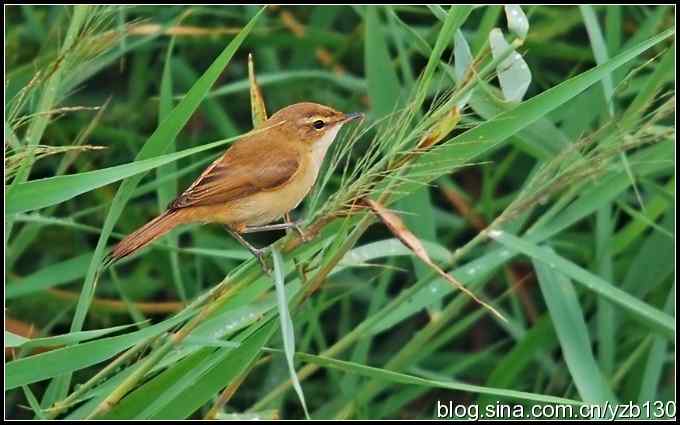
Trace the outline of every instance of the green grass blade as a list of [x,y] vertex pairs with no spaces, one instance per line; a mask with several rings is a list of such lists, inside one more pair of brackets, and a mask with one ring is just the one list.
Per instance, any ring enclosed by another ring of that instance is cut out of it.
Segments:
[[[207,95],[200,109],[205,115],[207,120],[217,129],[219,134],[224,137],[231,137],[241,133],[237,124],[222,106],[215,99]],[[191,87],[199,76],[192,65],[182,58],[178,57],[174,61],[173,67],[174,75],[182,87]],[[180,99],[185,96],[184,94]]]
[[[589,37],[596,63],[600,65],[607,62],[609,58],[606,45],[598,19],[593,7],[589,5],[580,5],[579,7],[582,14],[586,29]],[[604,91],[606,109],[612,118],[615,112],[613,102],[614,86],[613,84],[612,73],[607,73],[602,79]]]
[[[173,109],[149,138],[136,156],[136,160],[145,160],[162,154],[167,148],[168,143],[175,138],[194,113],[235,53],[254,25],[264,8],[259,12],[239,33],[225,48],[193,86],[184,99]],[[81,331],[94,294],[99,273],[101,260],[110,234],[123,211],[125,206],[144,175],[136,175],[123,182],[116,193],[107,215],[90,264],[85,279],[70,328],[70,332]],[[59,389],[57,393],[58,398],[65,398],[70,382],[71,375],[67,374],[57,379]]]
[[85,341],[96,338],[128,328],[136,324],[127,324],[108,328],[104,328],[90,331],[83,331],[47,337],[28,339],[18,343],[14,342],[6,345],[12,347],[32,348],[39,347],[51,347]]
[[489,236],[512,250],[521,252],[539,261],[555,267],[567,276],[584,285],[588,289],[607,299],[613,304],[622,308],[645,323],[653,329],[658,329],[666,335],[673,335],[675,330],[674,321],[672,317],[655,308],[582,268],[570,261],[556,254],[518,237],[502,231],[491,231]]
[[358,374],[380,380],[404,384],[419,385],[480,394],[487,394],[505,398],[530,401],[535,401],[545,403],[565,404],[580,405],[580,401],[545,395],[512,390],[508,390],[474,385],[453,381],[440,381],[428,379],[406,374],[358,364],[346,361],[303,353],[296,353],[296,356],[301,360],[319,365],[324,367],[335,368],[346,372]]
[[[524,335],[506,355],[502,359],[495,367],[488,377],[486,382],[486,386],[500,388],[511,388],[514,382],[517,382],[528,367],[534,363],[539,355],[544,352],[550,352],[557,344],[554,327],[548,315],[544,315]],[[479,397],[478,403],[482,409],[493,402],[498,398],[485,395]]]
[[[28,178],[35,159],[34,152],[31,148],[39,144],[48,125],[50,117],[49,113],[55,106],[62,81],[64,70],[64,66],[57,66],[55,70],[50,76],[42,91],[39,103],[36,110],[40,115],[33,120],[27,131],[26,138],[30,155],[26,158],[17,172],[10,187],[5,191],[8,198],[17,188],[18,184],[25,182]],[[91,11],[91,6],[85,5],[79,5],[73,7],[73,17],[70,22],[60,53],[66,56],[77,41],[77,37]],[[5,243],[9,238],[13,225],[13,217],[5,217]]]
[[13,333],[9,331],[5,330],[4,339],[5,347],[19,347],[26,343],[30,341],[30,339]]
[[606,8],[605,27],[607,45],[606,47],[608,52],[612,54],[616,53],[621,47],[623,33],[622,28],[623,19],[622,18],[622,6],[613,5]]
[[28,401],[31,408],[35,414],[37,419],[41,419],[42,420],[47,419],[44,414],[39,402],[31,390],[29,386],[26,385],[21,387],[24,392],[25,396]]
[[[172,54],[175,42],[175,37],[173,37],[168,47],[161,81],[158,120],[158,125],[171,113],[173,106],[173,88],[172,65]],[[167,206],[177,195],[177,179],[168,179],[163,184],[159,185],[157,189],[159,213],[165,210]],[[168,254],[174,283],[180,299],[186,301],[187,297],[179,265],[179,260],[177,252],[169,252]],[[159,180],[163,180],[166,176],[172,175],[177,172],[177,164],[173,162],[160,167],[155,171]],[[174,232],[170,232],[167,238],[169,245],[177,245],[177,238]],[[176,140],[172,139],[168,144],[167,152],[171,153],[176,151]]]
[[[653,232],[636,249],[635,256],[625,270],[625,275],[621,288],[640,297],[644,296],[657,287],[674,274],[675,270],[674,260],[675,256],[675,241],[658,232]],[[666,231],[674,233],[675,228],[674,217],[674,208],[670,208],[661,221],[661,225]],[[650,270],[655,271],[650,275]],[[644,281],[644,285],[639,284]]]
[[279,318],[284,347],[285,357],[295,392],[296,392],[301,403],[307,419],[309,419],[309,415],[306,402],[302,388],[296,374],[294,362],[295,342],[294,327],[288,307],[288,298],[286,294],[285,283],[285,267],[281,254],[276,248],[272,248],[272,254],[274,262],[274,281],[276,292],[276,296],[279,313]]
[[416,97],[414,101],[414,107],[418,110],[424,101],[436,69],[439,65],[441,56],[447,46],[452,43],[456,32],[466,20],[471,12],[473,6],[463,6],[458,5],[451,6],[447,14],[442,28],[439,33],[436,43],[429,56],[428,61],[417,89]]
[[670,48],[663,54],[656,69],[647,77],[643,86],[626,110],[621,120],[624,128],[629,127],[639,119],[647,108],[649,107],[657,96],[667,80],[673,76],[675,72],[675,48]]
[[151,337],[159,335],[185,320],[189,316],[189,312],[174,317],[158,324],[125,335],[110,337],[53,350],[13,361],[6,364],[5,375],[5,389],[7,390],[67,373],[82,369],[108,359],[137,343]]
[[595,404],[600,404],[608,401],[616,404],[616,399],[597,364],[591,346],[591,340],[581,307],[575,290],[570,280],[556,269],[543,262],[534,260],[533,264],[537,274],[539,284],[559,340],[566,363],[580,395],[584,401]]
[[[556,235],[595,212],[598,208],[610,202],[622,193],[631,184],[624,171],[607,176],[599,183],[590,186],[582,192],[580,197],[545,225],[537,227],[530,232],[530,240],[536,244]],[[387,315],[380,325],[374,328],[373,333],[387,329],[440,299],[451,291],[450,287],[440,280],[435,280],[427,284],[433,277],[430,276],[426,281],[420,280],[414,285],[420,288],[411,297],[409,302],[399,307]],[[476,284],[485,280],[502,265],[511,260],[515,254],[499,248],[456,269],[451,273],[459,280],[472,284]],[[669,167],[658,160],[672,154],[673,145],[669,142],[644,149],[631,156],[634,162],[640,164],[636,171],[639,177]],[[653,254],[654,262],[646,263],[647,259],[641,259],[640,271],[651,269],[661,270],[660,265],[668,265],[672,268],[673,264],[666,261],[663,256]],[[451,261],[445,250],[435,251],[426,244],[427,251],[432,254],[442,252],[440,258],[444,261]],[[400,255],[388,246],[382,247],[376,246],[376,251],[394,255]],[[632,281],[639,281],[638,274],[628,273]],[[668,253],[672,256],[673,250],[663,250],[664,254]],[[654,252],[653,246],[659,246],[655,240],[656,245],[650,245],[650,249]],[[362,252],[360,247],[357,252]]]
[[[186,397],[208,399],[215,394],[204,393],[198,394],[190,390],[202,380],[208,379],[207,375],[232,355],[239,355],[231,349],[245,349],[243,340],[248,335],[239,332],[256,321],[270,309],[231,310],[219,314],[200,325],[191,335],[199,340],[213,340],[231,335],[237,335],[235,340],[225,341],[219,339],[220,345],[228,347],[216,351],[190,342],[183,344],[148,373],[161,372],[126,396],[106,417],[111,418],[149,418],[159,415],[164,411],[171,408],[170,405],[182,400]],[[233,367],[241,367],[241,364],[235,363]]]
[[[480,155],[499,148],[508,138],[558,107],[599,81],[606,75],[675,33],[672,28],[629,49],[607,62],[568,80],[522,103],[518,107],[451,139],[439,148],[427,152],[419,156],[411,168],[418,170],[418,175],[415,179],[428,181],[440,177],[443,162],[451,168],[469,162]],[[414,191],[418,182],[402,184],[400,191],[408,193]]]
[[[349,90],[355,93],[360,92],[364,92],[368,89],[364,79],[348,74],[339,75],[335,73],[327,71],[312,69],[299,70],[283,71],[275,73],[263,73],[257,76],[258,86],[263,87],[277,85],[296,84],[300,81],[317,80],[332,83],[341,88]],[[231,95],[249,91],[249,81],[246,79],[224,84],[209,93],[208,98]],[[181,98],[182,94],[175,97]]]
[[156,156],[146,159],[141,158],[133,162],[99,170],[34,180],[17,185],[17,190],[7,197],[6,215],[35,210],[58,204],[79,195],[106,185],[126,178],[133,177],[137,180],[141,179],[140,174],[185,157],[224,145],[238,138],[230,138],[187,149],[174,153]]
[[43,268],[28,276],[21,278],[8,280],[5,290],[5,295],[6,299],[11,299],[24,296],[56,286],[68,283],[84,275],[84,271],[91,260],[91,254],[87,253],[61,262],[55,263]]
[[189,416],[235,379],[253,363],[261,353],[261,349],[271,337],[276,328],[276,321],[270,321],[262,326],[255,332],[242,342],[238,348],[231,350],[229,355],[214,366],[212,373],[208,373],[202,376],[186,391],[156,415],[152,419],[183,419]]
[[[541,223],[531,229],[529,233],[533,238],[543,240],[560,232],[606,205],[614,200],[630,187],[631,182],[624,170],[614,171],[588,187],[579,194],[579,198],[568,206],[561,212],[547,221]],[[657,174],[671,168],[673,163],[666,160],[673,153],[674,143],[664,142],[642,149],[631,156],[632,162],[636,163],[636,173],[638,177]]]
[[[165,151],[169,142],[174,139],[196,110],[231,59],[251,30],[264,8],[262,8],[258,13],[239,33],[226,47],[194,85],[187,95],[169,114],[146,142],[135,158],[141,160],[158,156]],[[90,265],[72,323],[71,331],[76,331],[81,329],[94,292],[95,283],[97,270],[109,235],[136,187],[144,175],[135,175],[121,184],[112,203],[108,213]]]
[[[597,355],[603,371],[607,376],[611,376],[615,362],[615,351],[616,331],[615,308],[607,301],[601,298],[597,302],[597,310],[596,323],[599,341]],[[594,272],[598,274],[607,281],[613,281],[613,258],[611,246],[609,245],[614,229],[611,205],[608,205],[598,210],[596,214],[596,236],[595,240],[596,250],[596,256],[593,267]]]
[[[664,338],[656,336],[649,352],[643,375],[638,397],[638,403],[642,404],[648,401],[653,402],[660,399],[657,390],[661,381],[662,377],[663,368],[666,361],[668,346],[668,340]],[[676,289],[674,285],[669,292],[666,303],[665,311],[672,315],[675,311],[675,299]]]
[[365,53],[366,75],[369,95],[371,99],[372,110],[376,118],[381,118],[391,113],[398,108],[397,102],[400,100],[401,86],[389,55],[385,34],[379,14],[379,8],[375,6],[367,6],[365,11],[366,19]]
[[[642,214],[641,219],[637,219],[632,221],[615,234],[611,242],[613,254],[617,254],[623,251],[639,238],[648,227],[648,223],[652,222],[655,223],[658,217],[661,215],[670,207],[671,203],[663,194],[658,194],[646,202],[647,207]],[[675,190],[675,178],[671,178],[664,188],[671,192]]]
[[498,19],[503,11],[503,7],[498,5],[489,5],[484,7],[484,13],[481,19],[475,35],[472,39],[471,43],[473,52],[478,53],[486,43],[488,39],[488,35],[492,28],[498,25]]

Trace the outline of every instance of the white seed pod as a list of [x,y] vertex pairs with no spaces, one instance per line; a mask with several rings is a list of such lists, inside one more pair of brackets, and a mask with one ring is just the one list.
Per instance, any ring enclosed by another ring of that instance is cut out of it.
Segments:
[[518,37],[523,40],[527,36],[529,29],[529,22],[527,17],[519,5],[506,5],[504,7],[507,21],[508,29]]
[[[457,30],[454,37],[454,71],[458,88],[462,85],[465,75],[472,63],[473,59],[469,45],[460,30]],[[464,108],[472,94],[472,89],[456,104],[460,109]]]
[[[501,61],[496,68],[502,92],[506,101],[520,102],[526,93],[532,78],[531,73],[527,64],[520,53],[513,51],[510,55]],[[507,52],[511,47],[505,39],[501,30],[495,27],[489,34],[489,39],[492,55],[495,59]]]

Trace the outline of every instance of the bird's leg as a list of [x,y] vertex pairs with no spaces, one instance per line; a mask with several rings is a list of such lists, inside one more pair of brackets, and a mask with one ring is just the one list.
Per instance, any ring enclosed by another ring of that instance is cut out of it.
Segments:
[[307,242],[310,240],[304,232],[300,226],[300,225],[304,220],[300,220],[293,222],[292,222],[290,214],[290,212],[287,212],[284,216],[284,222],[292,224],[292,228],[296,231],[302,240],[303,242]]
[[[266,274],[271,274],[271,270],[265,260],[264,255],[264,249],[260,249],[256,248],[242,237],[241,234],[228,226],[225,226],[228,232],[243,246],[247,249],[255,256],[256,256]],[[247,233],[246,231],[242,233]]]
[[286,222],[285,223],[265,225],[259,226],[253,226],[245,227],[242,233],[252,233],[269,231],[276,230],[283,230],[291,228],[297,227],[301,222],[290,223]]
[[252,233],[269,231],[278,230],[284,230],[292,228],[296,230],[300,236],[304,241],[307,241],[306,235],[300,227],[304,220],[293,221],[290,220],[290,215],[287,213],[285,216],[283,223],[258,226],[254,226],[244,227],[245,228],[239,232],[242,233]]

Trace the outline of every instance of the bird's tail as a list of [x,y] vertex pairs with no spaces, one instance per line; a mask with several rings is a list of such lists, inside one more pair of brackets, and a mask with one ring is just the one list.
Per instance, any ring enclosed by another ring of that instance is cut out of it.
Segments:
[[117,244],[106,257],[103,264],[105,268],[117,261],[136,252],[171,230],[176,226],[181,223],[179,211],[175,210],[169,210],[149,222],[126,237]]

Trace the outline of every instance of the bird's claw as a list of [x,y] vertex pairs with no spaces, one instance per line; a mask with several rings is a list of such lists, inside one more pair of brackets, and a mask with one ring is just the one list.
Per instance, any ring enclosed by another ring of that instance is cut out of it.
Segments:
[[267,274],[271,276],[272,272],[272,270],[268,264],[265,257],[265,253],[263,249],[259,249],[253,252],[254,254],[257,258],[260,264],[263,271]]
[[291,227],[296,231],[303,242],[309,242],[312,238],[307,235],[300,226],[303,222],[303,220],[298,220],[296,221],[291,223]]

